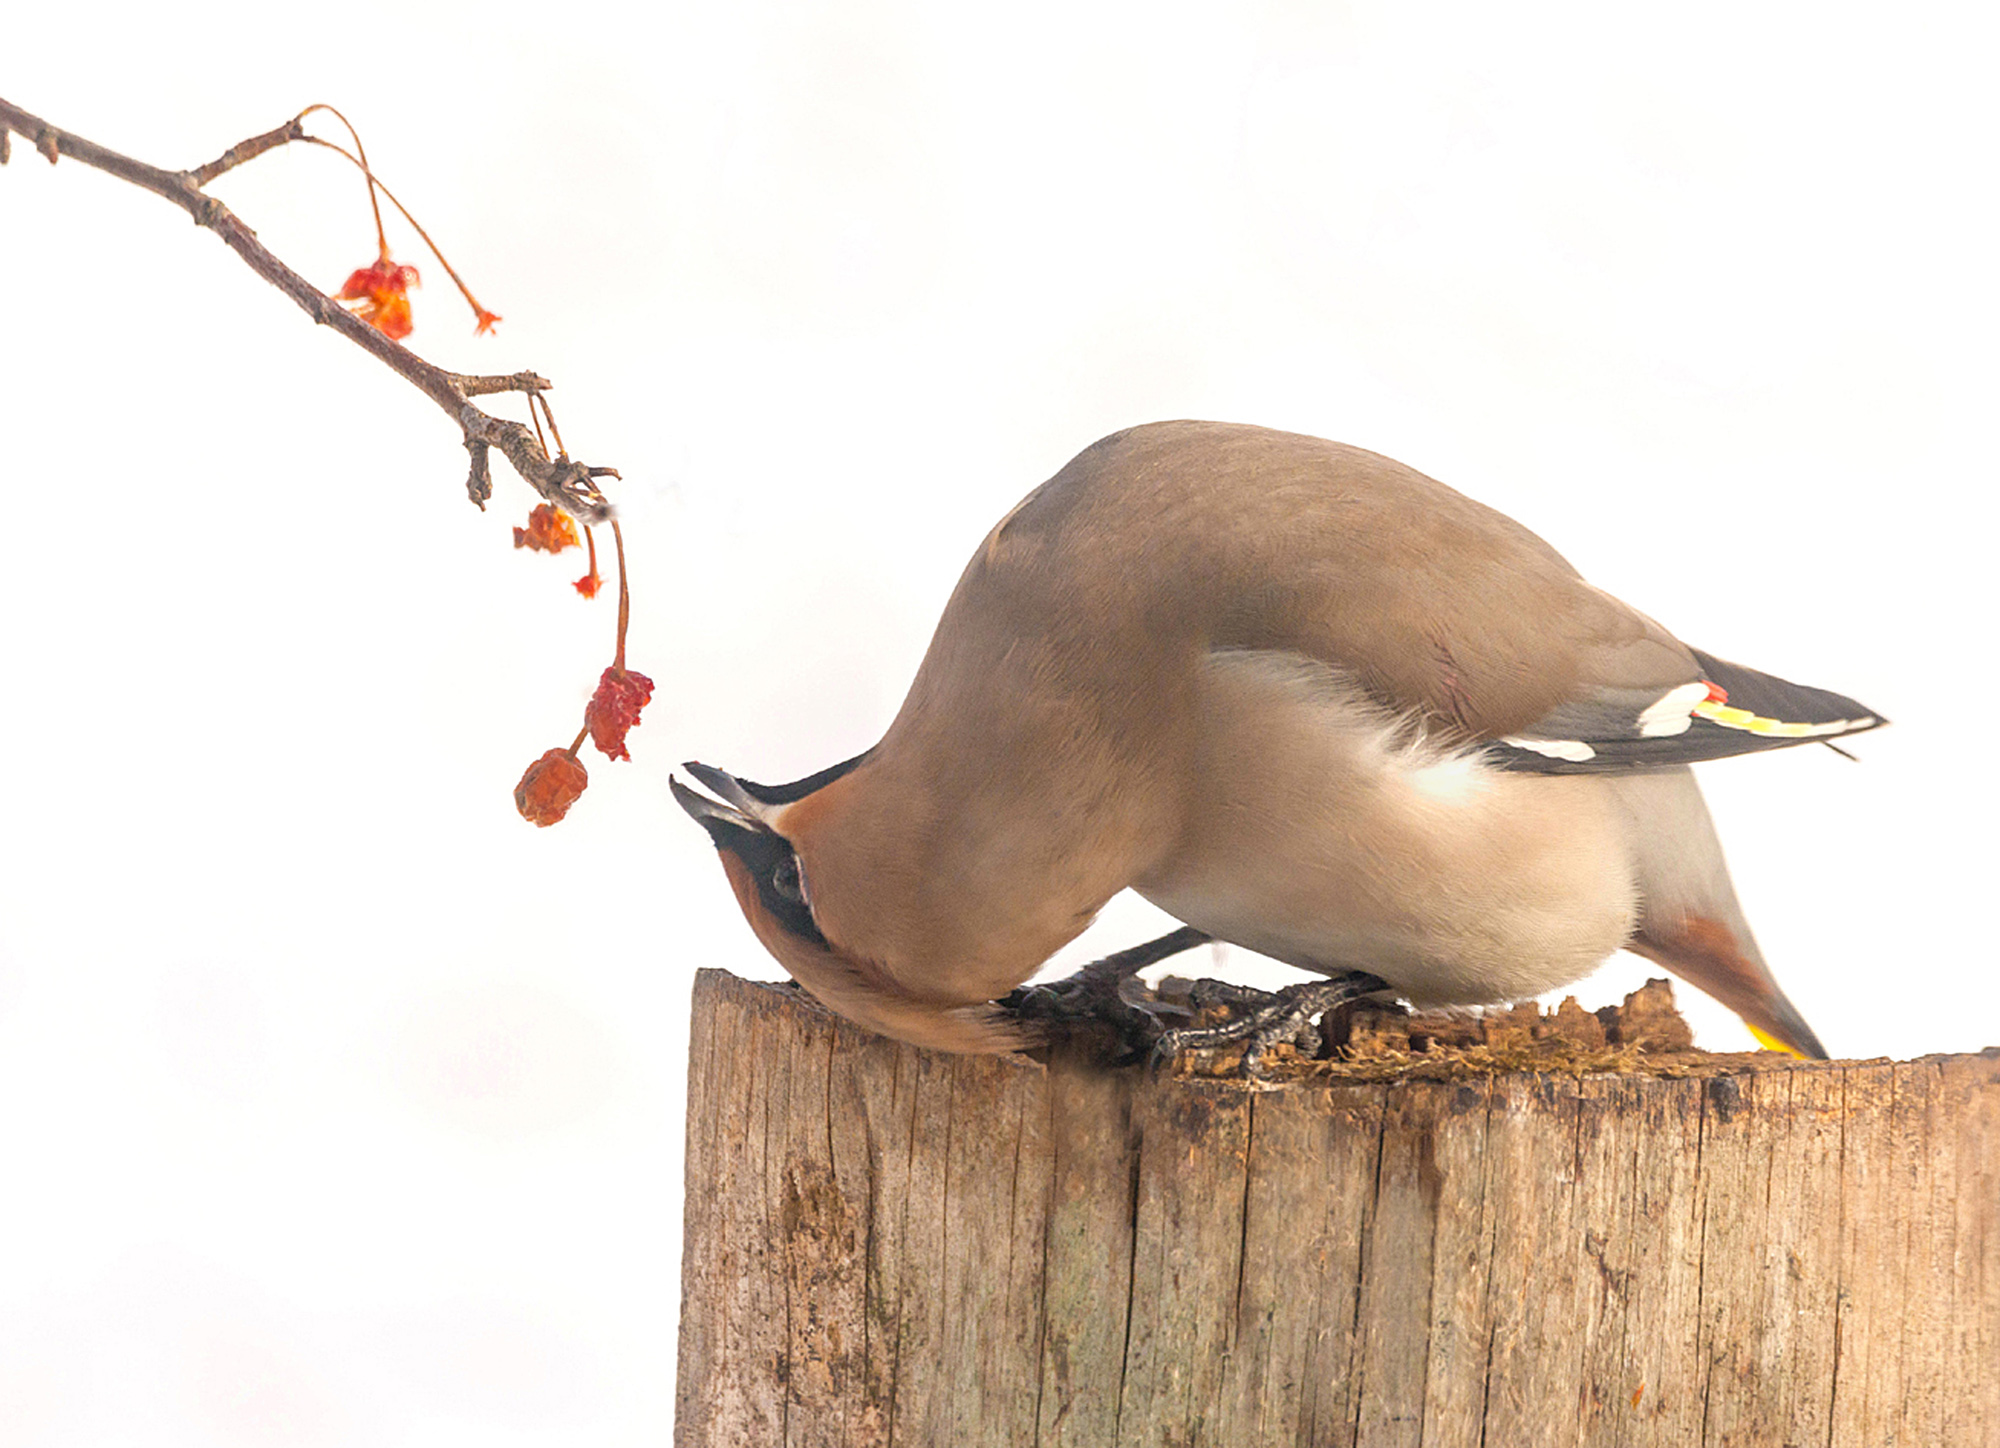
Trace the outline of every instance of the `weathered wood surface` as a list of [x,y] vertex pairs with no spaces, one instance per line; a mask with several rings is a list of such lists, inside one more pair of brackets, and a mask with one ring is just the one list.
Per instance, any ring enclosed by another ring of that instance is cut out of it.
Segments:
[[677,1440],[681,1445],[1353,1445],[1608,1445],[1992,1448],[2000,1444],[2000,1054],[1775,1068],[1701,1077],[1514,1075],[1254,1089],[1233,1082],[1104,1073],[1071,1062],[939,1057],[872,1037],[838,1022],[790,990],[703,971],[695,988]]

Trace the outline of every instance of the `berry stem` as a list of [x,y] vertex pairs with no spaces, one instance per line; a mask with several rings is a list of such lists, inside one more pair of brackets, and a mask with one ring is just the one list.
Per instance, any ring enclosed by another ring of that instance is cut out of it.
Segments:
[[542,414],[546,418],[550,432],[554,438],[558,455],[567,456],[559,428],[554,417],[552,409],[545,396],[539,391],[529,393],[531,415],[538,404]]
[[625,665],[626,639],[629,620],[629,593],[622,535],[616,516],[609,519],[615,544],[618,567],[619,601],[615,655],[613,667],[622,673]]
[[[315,103],[298,114],[294,121],[301,122],[313,112],[323,110],[333,115],[349,132],[354,142],[357,161],[367,183],[369,198],[378,236],[378,255],[381,262],[386,263],[390,261],[390,252],[388,247],[377,194],[378,183],[366,161],[365,149],[357,130],[343,113],[329,104]],[[344,151],[330,143],[318,142],[346,155]],[[311,141],[317,138],[306,137]]]
[[[376,190],[392,204],[417,233],[431,253],[446,271],[469,305],[481,319],[488,319],[481,327],[482,331],[499,318],[482,306],[424,228],[386,185],[373,175],[365,160],[365,153],[358,156],[335,143],[319,137],[305,136],[306,142],[332,151],[348,160],[363,171],[370,185],[371,206],[375,204]],[[386,262],[390,257],[377,206],[376,215],[381,259]],[[333,110],[329,105],[317,108]]]

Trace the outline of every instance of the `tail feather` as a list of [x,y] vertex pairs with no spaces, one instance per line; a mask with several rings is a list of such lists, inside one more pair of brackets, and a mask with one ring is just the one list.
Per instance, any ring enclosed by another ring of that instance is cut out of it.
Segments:
[[1722,921],[1692,915],[1679,923],[1680,929],[1669,932],[1649,925],[1629,942],[1627,948],[1661,965],[1713,997],[1737,1013],[1759,1039],[1810,1059],[1828,1059],[1828,1054],[1818,1037],[1773,979],[1750,941],[1742,940]]
[[1752,1030],[1801,1055],[1823,1060],[1828,1055],[1815,1033],[1780,988],[1760,952],[1734,892],[1720,844],[1691,769],[1607,778],[1625,815],[1639,902],[1639,923],[1626,948],[1660,964],[1736,1012]]

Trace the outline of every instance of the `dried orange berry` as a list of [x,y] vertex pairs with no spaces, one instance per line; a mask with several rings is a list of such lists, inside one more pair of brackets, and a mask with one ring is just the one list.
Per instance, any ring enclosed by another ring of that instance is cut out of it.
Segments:
[[527,528],[513,528],[514,547],[556,553],[579,545],[579,539],[573,523],[569,516],[553,505],[544,503],[531,510]]
[[587,772],[575,754],[564,748],[553,748],[530,765],[514,791],[516,807],[522,817],[538,827],[546,827],[560,821],[587,786]]
[[354,270],[335,299],[352,305],[351,309],[364,321],[395,341],[405,338],[414,330],[407,288],[420,284],[417,269],[411,266],[395,264],[386,254],[371,266]]

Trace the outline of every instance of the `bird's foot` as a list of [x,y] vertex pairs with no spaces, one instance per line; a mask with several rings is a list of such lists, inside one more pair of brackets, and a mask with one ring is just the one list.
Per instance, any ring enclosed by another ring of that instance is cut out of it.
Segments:
[[1378,977],[1364,972],[1350,972],[1324,980],[1308,981],[1272,993],[1214,980],[1196,981],[1190,991],[1190,1002],[1199,1009],[1217,1005],[1244,1007],[1243,1014],[1212,1027],[1184,1027],[1162,1032],[1151,1049],[1154,1069],[1166,1067],[1184,1051],[1217,1047],[1239,1041],[1246,1042],[1240,1070],[1246,1078],[1261,1075],[1264,1055],[1276,1045],[1290,1043],[1302,1056],[1318,1056],[1323,1045],[1316,1021],[1323,1013],[1389,986]]

